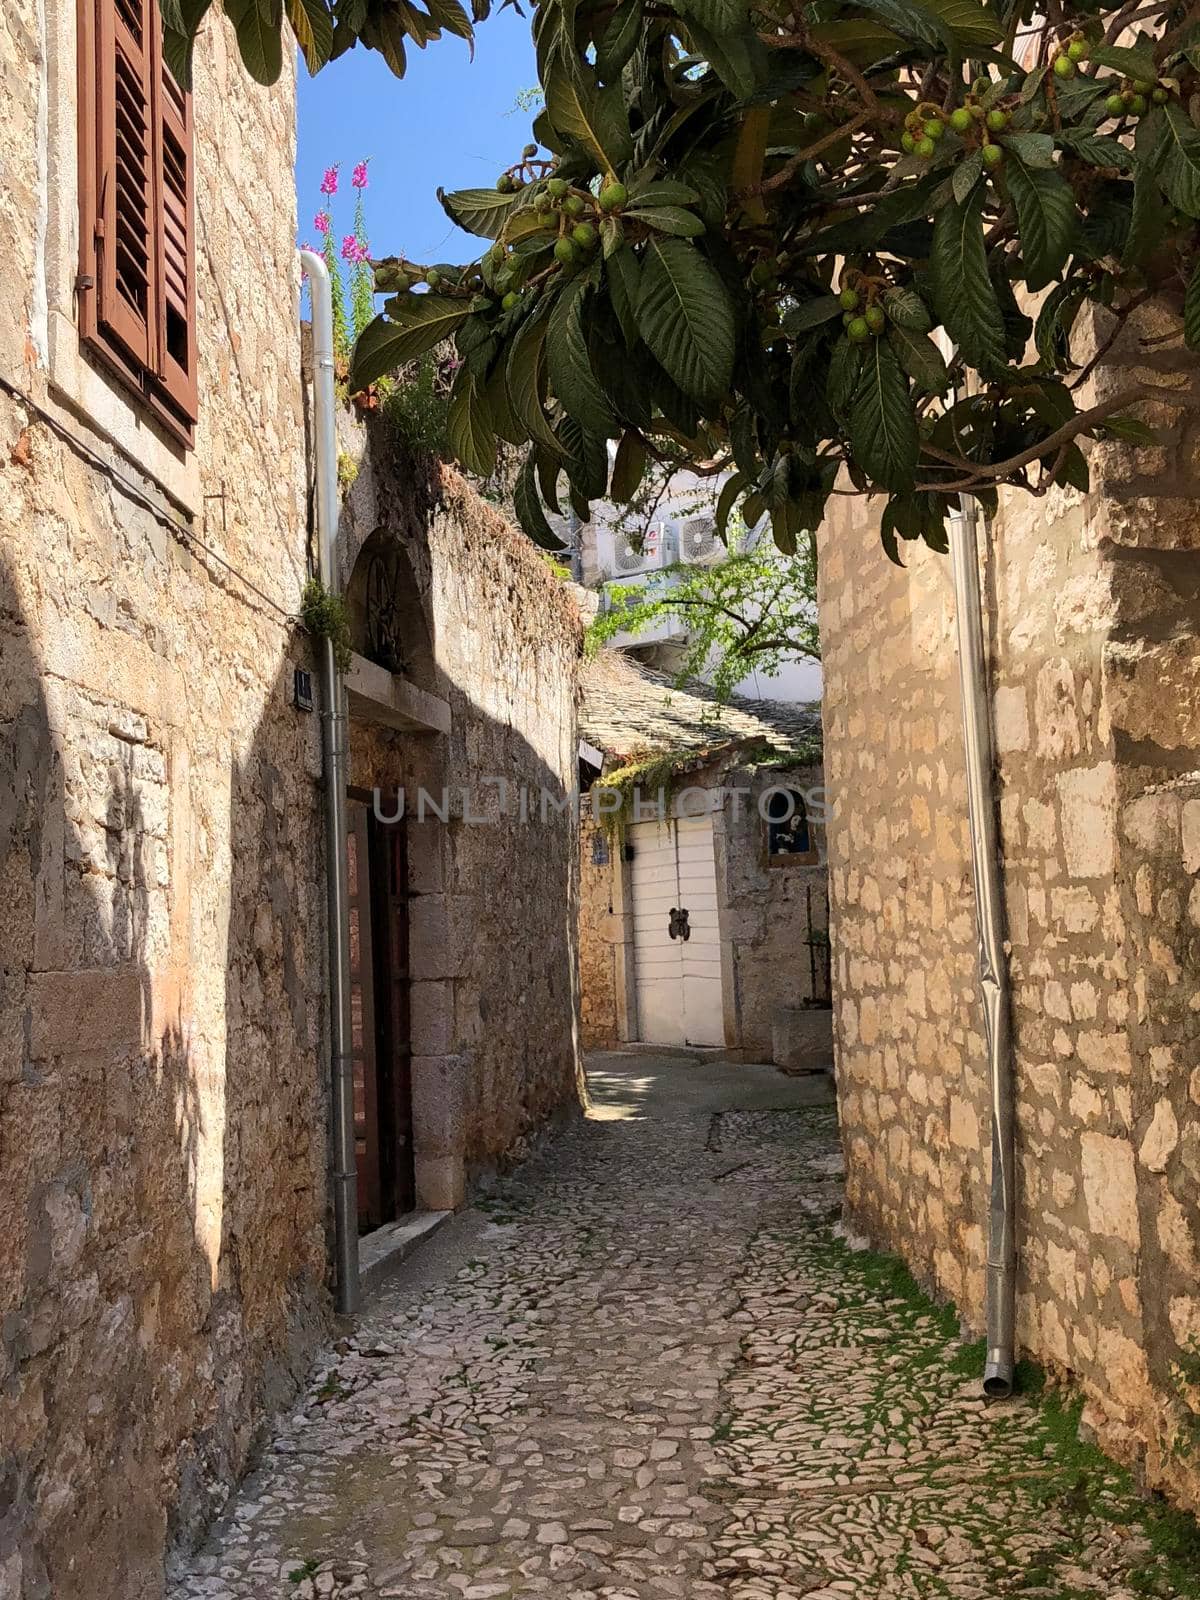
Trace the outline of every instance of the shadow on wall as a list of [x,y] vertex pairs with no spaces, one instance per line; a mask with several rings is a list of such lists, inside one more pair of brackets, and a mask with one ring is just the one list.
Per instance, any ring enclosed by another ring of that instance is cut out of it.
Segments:
[[324,1197],[316,1068],[317,1013],[300,980],[308,895],[288,871],[303,873],[303,821],[281,801],[271,729],[261,730],[248,757],[223,771],[230,816],[189,815],[188,759],[181,728],[160,726],[44,673],[12,568],[0,561],[0,864],[9,902],[0,932],[0,1488],[0,1593],[21,1600],[94,1600],[99,1573],[105,1595],[150,1600],[161,1593],[167,1541],[202,1525],[246,1461],[263,1399],[278,1399],[300,1377],[320,1321]]

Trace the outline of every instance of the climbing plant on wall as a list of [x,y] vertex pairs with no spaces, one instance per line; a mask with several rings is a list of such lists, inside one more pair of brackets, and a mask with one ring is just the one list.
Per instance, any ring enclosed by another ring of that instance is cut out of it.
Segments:
[[[1200,25],[1188,0],[1054,1],[973,0],[541,0],[531,18],[545,103],[524,153],[487,188],[443,195],[450,217],[489,244],[466,269],[393,260],[376,263],[376,283],[390,298],[358,343],[352,380],[364,384],[452,335],[462,360],[448,416],[451,447],[465,465],[484,473],[501,439],[527,448],[515,501],[524,526],[541,544],[555,544],[546,509],[632,495],[650,460],[730,477],[721,498],[722,520],[737,504],[750,524],[765,512],[785,553],[819,522],[831,493],[879,494],[888,549],[907,538],[941,544],[945,514],[964,489],[992,503],[998,485],[1087,484],[1081,437],[1147,437],[1127,412],[1139,390],[1125,385],[1081,405],[1087,379],[1123,321],[1152,294],[1180,304],[1188,343],[1200,348]],[[411,29],[424,14],[406,0],[335,0],[333,26],[389,53],[381,29]],[[1090,307],[1103,307],[1099,351],[1083,357]],[[293,13],[322,14],[326,0],[294,0]]]

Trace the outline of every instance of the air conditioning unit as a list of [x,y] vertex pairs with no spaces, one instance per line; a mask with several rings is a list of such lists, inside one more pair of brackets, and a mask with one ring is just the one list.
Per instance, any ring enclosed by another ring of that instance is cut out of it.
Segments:
[[674,564],[678,558],[674,529],[669,523],[656,523],[646,530],[640,544],[630,536],[614,529],[600,529],[599,552],[606,576],[615,579],[661,570]]
[[680,524],[678,536],[681,561],[687,564],[707,564],[726,555],[725,549],[718,536],[714,518],[706,516],[696,516],[686,520]]

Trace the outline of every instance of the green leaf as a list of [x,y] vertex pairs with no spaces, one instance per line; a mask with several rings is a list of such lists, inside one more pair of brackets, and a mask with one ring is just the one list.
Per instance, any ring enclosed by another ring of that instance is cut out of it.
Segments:
[[624,229],[619,219],[612,216],[607,216],[601,219],[599,229],[601,237],[603,259],[607,261],[613,255],[620,250],[624,242]]
[[1200,133],[1177,104],[1171,103],[1164,108],[1165,115],[1160,148],[1160,172],[1162,185],[1173,205],[1191,217],[1200,217]]
[[893,323],[888,330],[888,339],[904,370],[913,380],[918,393],[937,396],[943,395],[950,386],[950,375],[942,353],[934,341],[925,334],[908,330]]
[[657,231],[678,237],[693,238],[704,234],[706,230],[704,222],[694,213],[678,207],[644,207],[630,204],[625,210],[625,215],[636,218]]
[[639,40],[643,19],[641,0],[623,0],[613,13],[602,35],[596,45],[596,68],[603,83],[617,82],[624,67],[631,58]]
[[452,454],[462,467],[482,478],[490,476],[495,467],[497,446],[495,431],[475,375],[465,366],[460,369],[450,396],[447,414],[447,443]]
[[933,48],[950,42],[941,20],[926,6],[907,0],[861,0],[862,8],[878,16],[901,36]]
[[994,7],[981,0],[923,0],[926,8],[938,17],[964,51],[976,47],[1000,44],[1004,36],[1003,30],[995,18]]
[[693,18],[688,20],[688,29],[697,51],[708,63],[721,81],[739,101],[751,100],[769,76],[770,65],[765,46],[752,29],[731,33],[712,33]]
[[884,289],[882,296],[884,307],[891,322],[908,331],[918,333],[928,332],[932,326],[932,319],[924,302],[918,292],[910,287],[897,286]]
[[1063,130],[1057,135],[1058,143],[1075,156],[1093,166],[1115,169],[1122,172],[1131,172],[1135,167],[1134,153],[1116,139],[1080,130]]
[[467,303],[429,293],[399,295],[388,302],[386,315],[377,316],[367,327],[355,345],[349,379],[352,392],[356,392],[422,354],[453,334],[468,319]]
[[677,8],[682,16],[697,23],[714,34],[737,32],[745,27],[749,16],[749,10],[746,0],[677,0]]
[[957,162],[952,175],[952,190],[955,201],[961,204],[967,199],[983,173],[983,162],[981,150],[976,149]]
[[1054,165],[1054,138],[1048,134],[1026,132],[1000,135],[999,142],[1009,155],[1019,158],[1025,167],[1034,169],[1049,168]]
[[439,29],[462,38],[470,44],[472,59],[474,54],[474,31],[471,20],[458,0],[423,0],[428,12]]
[[1136,266],[1154,254],[1166,231],[1170,218],[1170,211],[1162,192],[1154,165],[1139,152],[1139,156],[1134,173],[1132,205],[1128,232],[1121,258],[1122,267]]
[[699,202],[700,196],[696,190],[684,183],[673,181],[656,181],[647,183],[634,183],[630,185],[630,197],[627,208],[649,206],[693,206]]
[[282,71],[282,0],[225,0],[225,10],[234,27],[243,62],[252,79],[265,86],[274,86]]
[[637,322],[644,342],[684,393],[698,400],[722,399],[729,389],[733,367],[735,339],[732,309],[722,280],[694,246],[678,239],[652,239],[647,246],[636,310]]
[[529,438],[556,453],[560,453],[559,444],[547,420],[543,407],[545,352],[547,321],[545,316],[534,316],[526,320],[514,340],[508,356],[505,377],[512,412],[527,430]]
[[212,0],[171,0],[169,10],[163,10],[163,54],[166,65],[180,86],[187,90],[192,87],[192,61],[196,36],[200,25],[208,11]]
[[934,305],[942,322],[970,364],[985,372],[1006,366],[1004,321],[988,273],[982,218],[987,196],[986,184],[980,183],[965,202],[946,205],[940,212],[935,223],[931,259]]
[[1093,65],[1106,66],[1127,78],[1153,81],[1157,80],[1158,70],[1151,54],[1128,48],[1097,44],[1091,48],[1089,60]]
[[1108,418],[1102,423],[1087,431],[1098,438],[1111,438],[1122,442],[1143,445],[1151,445],[1161,442],[1160,432],[1128,414],[1118,414]]
[[563,542],[556,535],[548,522],[539,497],[534,470],[533,459],[531,455],[524,464],[516,479],[513,496],[514,511],[523,530],[539,547],[554,552],[564,548]]
[[830,361],[826,385],[827,401],[837,417],[845,417],[857,388],[862,371],[864,350],[862,344],[852,342],[847,338],[843,338],[835,345]]
[[646,451],[638,434],[628,430],[621,439],[615,455],[611,475],[609,492],[612,499],[621,503],[628,503],[634,496],[642,480],[647,462]]
[[583,146],[606,174],[615,173],[630,154],[632,146],[627,115],[619,84],[602,89],[590,88],[579,81],[571,67],[559,58],[552,63],[545,85],[547,115],[557,133]]
[[1008,187],[1016,208],[1027,288],[1035,293],[1057,278],[1072,248],[1078,221],[1073,190],[1057,170],[1030,166],[1010,146],[1005,170]]
[[314,76],[329,60],[333,44],[333,22],[324,0],[287,0],[287,15],[309,73]]
[[878,338],[868,341],[863,360],[863,373],[850,409],[849,422],[851,448],[856,463],[879,485],[894,490],[910,489],[914,479],[919,451],[918,431],[908,387],[889,342]]
[[1074,366],[1070,348],[1070,334],[1080,307],[1087,294],[1087,282],[1081,279],[1071,279],[1054,287],[1047,296],[1039,312],[1034,332],[1035,346],[1043,362],[1054,371],[1065,371]]
[[1186,292],[1184,303],[1184,321],[1185,341],[1191,349],[1200,349],[1200,265],[1193,268]]
[[[407,32],[405,20],[397,8],[372,14],[362,29],[361,38],[366,45],[380,54],[394,75],[401,79],[405,76],[407,67],[405,40]],[[336,29],[334,55],[338,55],[342,47],[340,43],[347,33],[343,24]],[[354,35],[350,34],[350,42],[354,43]]]
[[899,35],[889,29],[865,19],[844,20],[820,22],[810,27],[809,33],[814,40],[830,46],[853,64],[872,64],[894,53],[903,46]]
[[611,301],[626,344],[630,348],[637,344],[639,337],[637,307],[640,296],[641,266],[631,246],[623,245],[605,260],[605,275]]
[[722,486],[717,502],[715,513],[716,530],[722,542],[728,543],[727,528],[729,518],[740,495],[744,492],[745,480],[741,473],[735,472],[728,477]]
[[789,333],[798,333],[825,323],[842,314],[843,309],[837,295],[829,294],[803,301],[786,312],[783,319],[784,325]]
[[[447,193],[440,186],[436,191],[439,202],[451,220],[471,234],[493,240],[498,239],[520,195],[502,193],[494,189],[468,189]],[[536,212],[530,212],[530,217],[541,223]]]
[[617,426],[602,389],[593,372],[584,328],[583,311],[587,286],[579,279],[567,286],[559,297],[549,318],[546,340],[547,364],[550,390],[568,413],[590,432],[603,435],[615,433]]

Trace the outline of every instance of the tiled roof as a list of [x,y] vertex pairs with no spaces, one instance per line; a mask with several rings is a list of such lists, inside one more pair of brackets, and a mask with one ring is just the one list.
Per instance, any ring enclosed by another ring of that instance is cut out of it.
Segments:
[[604,751],[614,764],[632,757],[676,750],[717,751],[730,745],[752,742],[768,743],[783,755],[803,749],[810,751],[822,734],[818,708],[736,695],[721,703],[706,685],[693,682],[678,689],[668,676],[646,667],[619,650],[605,649],[585,664],[582,677],[581,734],[586,741]]

